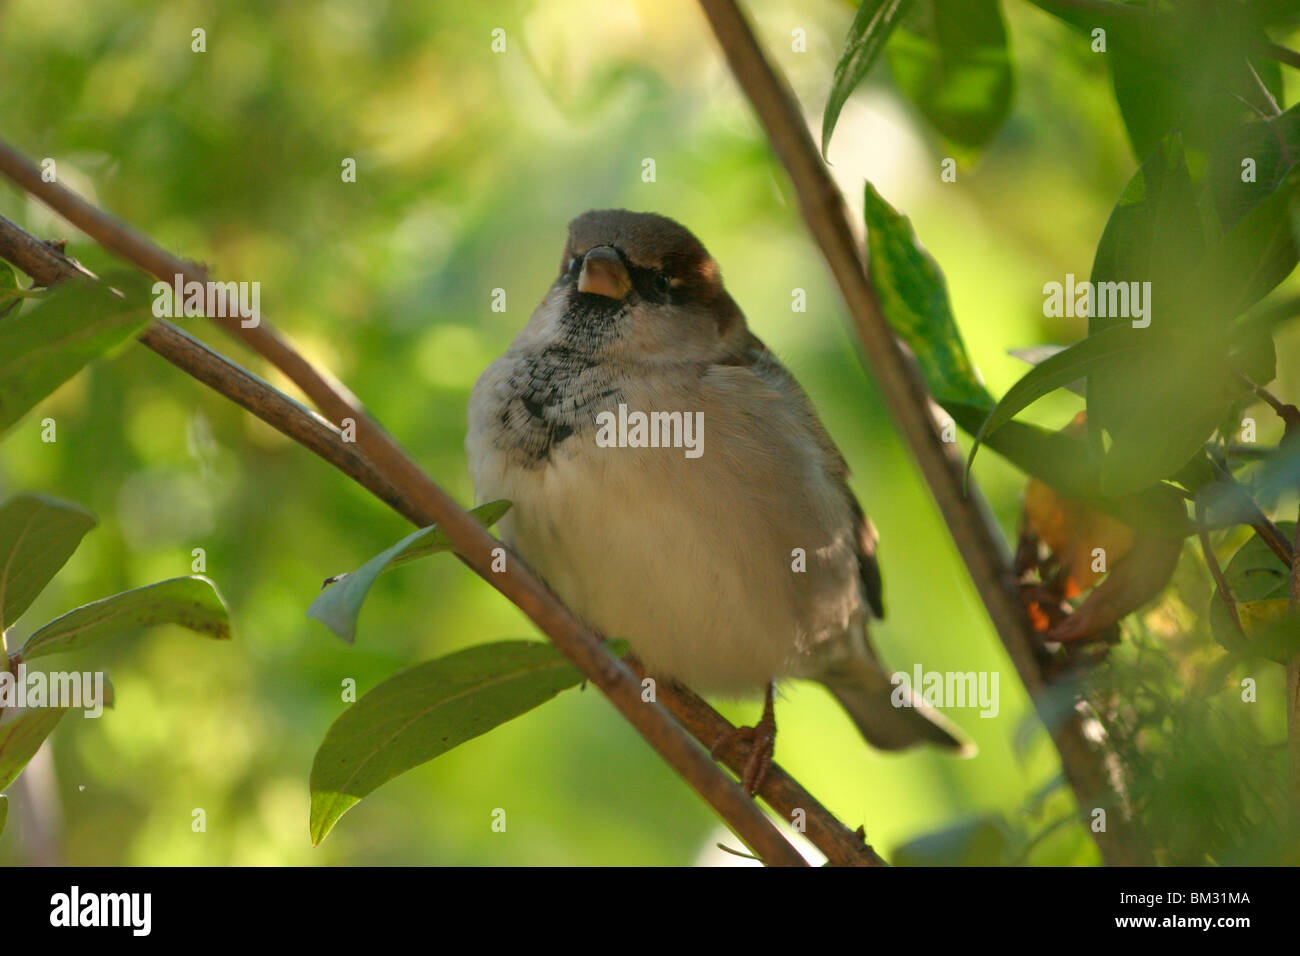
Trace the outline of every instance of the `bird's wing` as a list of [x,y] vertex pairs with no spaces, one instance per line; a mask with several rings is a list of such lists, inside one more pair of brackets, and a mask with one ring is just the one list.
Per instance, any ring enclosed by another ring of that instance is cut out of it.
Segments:
[[855,519],[854,538],[860,576],[868,606],[876,618],[884,619],[882,578],[876,556],[879,535],[848,484],[849,468],[798,382],[756,335],[747,331],[743,346],[718,363],[747,367],[759,378],[769,385],[791,395],[801,403],[810,433],[822,451],[828,472],[850,506]]

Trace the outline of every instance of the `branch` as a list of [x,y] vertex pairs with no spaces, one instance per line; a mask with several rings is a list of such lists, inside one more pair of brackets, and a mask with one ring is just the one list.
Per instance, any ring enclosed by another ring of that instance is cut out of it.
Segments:
[[1300,426],[1300,410],[1295,405],[1283,402],[1275,396],[1266,388],[1257,384],[1243,374],[1238,378],[1261,400],[1267,404],[1278,416],[1283,422],[1285,431],[1289,433]]
[[[273,389],[165,323],[153,327],[142,336],[145,344],[234,400],[349,474],[420,526],[438,523],[468,566],[525,612],[559,649],[614,705],[675,771],[707,801],[745,844],[769,865],[807,865],[766,816],[658,704],[641,702],[641,686],[635,674],[563,605],[517,556],[508,563],[509,571],[491,571],[492,551],[501,545],[424,473],[362,410],[356,400],[323,377],[265,322],[248,330],[234,317],[218,322],[290,377],[340,426],[346,417],[354,420],[357,449],[345,458],[331,444],[346,445],[333,429],[325,436],[317,419],[300,406],[286,407],[287,398],[270,396]],[[206,281],[204,271],[169,254],[56,183],[43,183],[34,164],[0,141],[0,170],[80,229],[133,264],[168,282],[178,273],[187,280]],[[62,255],[57,244],[43,243],[0,219],[0,252],[38,281],[86,272]]]
[[1232,500],[1241,505],[1247,514],[1243,521],[1251,527],[1255,533],[1273,552],[1287,569],[1293,565],[1293,550],[1291,544],[1272,521],[1263,512],[1250,492],[1236,478],[1216,454],[1210,453],[1209,458],[1211,466],[1225,489],[1225,493],[1231,496]]
[[[787,821],[793,823],[795,812],[803,810],[807,838],[824,853],[833,866],[884,866],[888,865],[865,840],[864,830],[850,831],[784,770],[774,763],[769,769],[759,792],[767,804]],[[733,729],[732,725],[706,702],[684,686],[660,682],[658,686],[658,698],[699,741],[716,741]],[[737,775],[744,772],[744,755],[730,751],[718,756]]]
[[1278,44],[1268,41],[1263,41],[1257,45],[1258,51],[1264,55],[1277,61],[1295,68],[1300,69],[1300,53]]
[[1228,612],[1230,619],[1239,637],[1245,638],[1245,633],[1240,620],[1235,597],[1224,576],[1211,542],[1205,514],[1205,506],[1203,500],[1198,497],[1194,500],[1195,521],[1198,538],[1206,565]]
[[[752,31],[733,0],[699,0],[736,79],[753,106],[793,184],[803,217],[840,287],[862,347],[862,353],[895,422],[920,467],[996,629],[1043,721],[1052,727],[1053,716],[1043,700],[1046,683],[1035,657],[1032,627],[1016,592],[1007,546],[994,520],[976,494],[963,495],[962,466],[956,445],[944,443],[926,386],[889,326],[851,230],[842,197],[829,176],[794,96],[766,59]],[[1102,754],[1084,736],[1081,716],[1074,712],[1052,733],[1064,770],[1082,812],[1098,807],[1110,807],[1111,828],[1093,835],[1105,861],[1112,864],[1145,864],[1153,861],[1133,822],[1125,818]]]

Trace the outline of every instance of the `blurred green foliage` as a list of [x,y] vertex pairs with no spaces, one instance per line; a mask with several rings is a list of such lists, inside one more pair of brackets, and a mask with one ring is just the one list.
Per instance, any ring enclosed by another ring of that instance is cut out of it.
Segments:
[[[619,206],[660,212],[685,222],[711,249],[753,328],[802,380],[854,471],[854,488],[878,527],[890,618],[874,630],[885,659],[898,670],[1000,671],[1002,696],[997,718],[950,712],[982,749],[975,761],[870,752],[830,698],[811,685],[788,685],[779,704],[778,761],[886,854],[911,840],[916,860],[958,833],[964,853],[1016,832],[1028,863],[1096,863],[1097,855],[1057,778],[1059,768],[917,473],[896,438],[842,324],[839,296],[802,226],[791,191],[691,2],[424,4],[333,2],[154,4],[132,0],[15,1],[0,7],[0,109],[7,137],[33,158],[53,157],[61,180],[182,255],[209,263],[222,279],[261,281],[264,314],[355,391],[432,475],[467,505],[473,497],[462,453],[467,393],[480,369],[506,346],[553,278],[568,219],[587,208]],[[231,609],[233,643],[178,640],[161,629],[86,652],[114,678],[117,708],[100,721],[66,720],[51,739],[52,765],[27,773],[0,844],[0,863],[37,859],[32,794],[53,820],[53,856],[77,864],[589,864],[718,862],[719,823],[594,691],[573,691],[378,788],[315,850],[308,839],[308,773],[348,678],[367,691],[397,670],[475,643],[536,636],[520,613],[452,560],[428,560],[377,578],[350,648],[304,614],[326,576],[357,567],[409,531],[398,517],[319,461],[137,346],[78,375],[21,421],[0,443],[0,496],[35,489],[86,505],[102,522],[32,609],[39,621],[100,595],[192,572],[197,548]],[[1028,4],[1004,8],[1018,79],[1009,117],[979,161],[945,184],[937,174],[945,149],[878,70],[845,105],[828,154],[847,196],[860,197],[864,177],[910,217],[944,272],[961,335],[993,394],[1002,394],[1025,370],[1005,349],[1084,336],[1086,320],[1043,318],[1043,281],[1086,272],[1113,205],[1136,168],[1104,60],[1074,31]],[[1145,748],[1138,725],[1109,721],[1142,774],[1137,797],[1168,822],[1169,859],[1194,861],[1192,833],[1215,860],[1250,851],[1260,810],[1224,780],[1281,737],[1278,667],[1259,667],[1259,705],[1244,709],[1170,693],[1187,667],[1221,651],[1200,623],[1210,599],[1203,566],[1137,632],[1102,676],[1164,703],[1165,743]],[[815,128],[853,10],[839,2],[750,4],[760,37],[792,81]],[[39,236],[72,239],[68,251],[98,273],[113,265],[107,256],[35,203],[4,187],[0,211]],[[991,454],[974,471],[1010,536],[1024,476]],[[1278,338],[1278,395],[1300,398],[1295,333]],[[1025,420],[1059,429],[1080,403],[1058,391],[1024,413]],[[249,362],[201,320],[185,320],[188,329]],[[725,704],[731,719],[753,721],[758,700]],[[43,417],[57,419],[58,441],[41,442]],[[1165,665],[1153,668],[1141,649],[1154,640]],[[792,312],[792,289],[807,291],[808,312]],[[206,53],[191,52],[193,29],[206,30]],[[491,311],[492,290],[506,290],[507,311]],[[194,809],[206,810],[206,832],[191,831]],[[345,158],[356,159],[356,183],[341,178]],[[655,182],[642,181],[643,158],[655,159]],[[492,52],[492,30],[505,30],[505,52]],[[506,810],[506,832],[493,831],[495,809]],[[1261,414],[1261,442],[1277,439]]]

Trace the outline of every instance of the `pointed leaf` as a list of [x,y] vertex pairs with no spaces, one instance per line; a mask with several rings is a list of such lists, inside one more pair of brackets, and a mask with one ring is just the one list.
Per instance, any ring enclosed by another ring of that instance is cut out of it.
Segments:
[[864,203],[870,266],[886,317],[914,352],[931,392],[942,405],[950,401],[991,408],[994,401],[980,380],[967,354],[949,304],[944,277],[935,261],[918,243],[909,219],[895,210],[868,181],[865,187]]
[[835,68],[831,87],[824,113],[822,133],[822,154],[826,156],[830,140],[844,103],[869,71],[889,35],[913,0],[863,0],[850,28],[843,52]]
[[[1225,229],[1230,228],[1246,214],[1274,193],[1300,161],[1300,106],[1294,106],[1281,114],[1240,124],[1217,145],[1205,173],[1205,185],[1211,196],[1217,216]],[[1248,159],[1253,166],[1253,175],[1247,176],[1244,164]]]
[[23,415],[93,359],[129,340],[153,321],[142,277],[128,275],[113,278],[112,283],[126,294],[121,298],[110,289],[109,281],[69,280],[51,290],[38,307],[12,314],[0,321],[0,433],[9,428]]
[[1147,330],[1153,335],[1139,352],[1119,357],[1103,374],[1111,374],[1116,364],[1136,366],[1142,376],[1132,387],[1133,400],[1126,417],[1111,421],[1107,429],[1112,441],[1101,462],[1100,489],[1103,495],[1129,494],[1181,473],[1196,456],[1204,455],[1203,447],[1232,408],[1248,394],[1225,358],[1231,355],[1227,337],[1208,335],[1188,341]]
[[96,523],[94,516],[77,505],[41,494],[21,494],[7,500],[0,508],[0,628],[10,627],[38,595],[76,549],[81,539]]
[[[1153,322],[1165,316],[1178,316],[1179,288],[1204,253],[1205,244],[1195,191],[1184,154],[1181,137],[1173,135],[1159,145],[1131,178],[1112,211],[1096,249],[1090,279],[1094,285],[1104,282],[1152,282],[1152,299],[1162,310],[1151,318]],[[1128,321],[1123,317],[1093,315],[1089,317],[1089,333]]]
[[[1048,344],[1035,345],[1008,350],[1007,354],[1023,361],[1032,366],[1038,365],[1047,359],[1065,350],[1068,346]],[[1086,397],[1086,380],[1081,379],[1063,386],[1068,390],[1082,397]]]
[[[18,711],[17,715],[0,722],[0,790],[7,788],[36,753],[42,743],[67,712],[67,708],[33,708]],[[9,676],[0,679],[13,679]]]
[[[330,580],[307,610],[307,616],[322,622],[347,643],[353,643],[360,609],[374,581],[385,570],[430,554],[453,550],[452,542],[436,524],[412,533],[369,561],[356,571]],[[489,527],[502,517],[510,507],[509,501],[499,500],[482,505],[469,512],[485,527]]]
[[1300,260],[1300,247],[1297,243],[1297,199],[1300,195],[1300,171],[1293,171],[1289,177],[1232,225],[1217,243],[1208,250],[1197,274],[1203,307],[1218,315],[1233,317],[1248,309],[1269,293],[1293,271]]
[[385,782],[540,705],[563,690],[583,682],[583,675],[549,644],[531,641],[505,641],[472,647],[411,667],[385,680],[352,704],[331,726],[314,759],[310,782],[311,797],[310,832],[313,845],[319,844],[346,811]]
[[229,621],[226,607],[212,582],[202,576],[188,576],[171,579],[128,591],[76,608],[47,623],[32,634],[22,649],[21,658],[26,661],[50,654],[76,649],[135,629],[165,624],[175,624],[219,640],[230,639]]
[[988,435],[996,431],[1033,402],[1055,390],[1067,386],[1121,355],[1131,352],[1139,347],[1138,330],[1123,326],[1114,326],[1097,333],[1043,360],[1009,389],[979,429],[967,462],[968,474],[978,448]]

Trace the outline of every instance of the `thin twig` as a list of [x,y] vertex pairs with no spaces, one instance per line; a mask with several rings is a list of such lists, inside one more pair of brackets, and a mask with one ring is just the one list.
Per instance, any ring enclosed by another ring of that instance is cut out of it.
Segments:
[[1266,403],[1279,417],[1282,421],[1286,430],[1289,431],[1300,426],[1300,408],[1292,404],[1286,403],[1276,397],[1266,388],[1255,383],[1246,376],[1242,375],[1240,379],[1258,398]]
[[1194,500],[1195,520],[1198,537],[1206,564],[1217,587],[1219,593],[1227,609],[1231,620],[1238,634],[1245,638],[1245,633],[1238,614],[1235,597],[1224,576],[1210,540],[1208,527],[1205,518],[1205,503],[1197,496]]
[[1266,459],[1275,454],[1278,450],[1276,446],[1263,446],[1246,443],[1230,442],[1225,447],[1225,458],[1228,462],[1232,460],[1249,461]]
[[1282,110],[1271,92],[1263,82],[1252,64],[1247,59],[1246,64],[1256,90],[1261,96],[1266,106],[1266,110],[1261,110],[1252,104],[1246,104],[1265,118],[1275,118],[1281,115]]
[[1244,523],[1248,524],[1288,569],[1292,566],[1293,558],[1292,544],[1285,538],[1277,527],[1265,514],[1248,491],[1236,479],[1229,469],[1214,453],[1209,458],[1212,468],[1230,495],[1243,506],[1248,515]]
[[[1032,627],[1016,592],[1007,545],[980,497],[963,495],[963,467],[954,444],[945,443],[927,389],[914,363],[907,360],[882,311],[847,218],[844,201],[827,172],[794,96],[768,61],[734,0],[699,0],[737,82],[753,106],[773,148],[790,176],[806,223],[840,287],[862,347],[862,353],[899,430],[916,459],[996,629],[1045,723],[1060,716],[1045,710],[1045,681],[1034,656]],[[1092,834],[1107,863],[1150,863],[1150,852],[1135,826],[1120,810],[1120,800],[1100,752],[1084,736],[1080,715],[1073,714],[1055,725],[1053,738],[1082,813],[1097,807],[1113,808],[1109,830]]]
[[[604,693],[631,724],[765,862],[774,865],[805,866],[806,862],[754,803],[681,728],[661,705],[642,702],[639,680],[623,662],[607,652],[599,638],[576,619],[516,555],[505,572],[492,571],[492,552],[501,545],[420,470],[356,403],[314,369],[266,323],[247,330],[233,317],[222,326],[287,374],[341,426],[345,418],[355,422],[356,444],[364,461],[407,502],[416,525],[439,524],[467,565],[524,611],[553,642]],[[202,272],[169,254],[57,184],[42,182],[34,164],[0,141],[0,170],[86,233],[137,266],[166,281],[176,274],[201,281]],[[19,258],[9,260],[26,271],[24,254],[45,270],[57,248],[28,236],[25,240],[11,234],[0,247]],[[166,344],[179,346],[165,357],[185,360],[187,354],[173,338]],[[70,264],[69,275],[79,270]]]
[[1270,41],[1263,41],[1256,45],[1259,52],[1270,58],[1300,70],[1300,53]]

